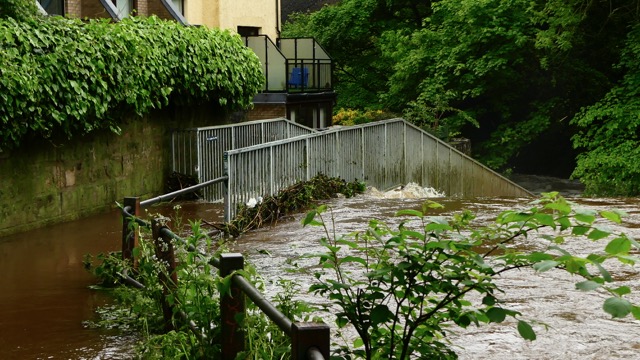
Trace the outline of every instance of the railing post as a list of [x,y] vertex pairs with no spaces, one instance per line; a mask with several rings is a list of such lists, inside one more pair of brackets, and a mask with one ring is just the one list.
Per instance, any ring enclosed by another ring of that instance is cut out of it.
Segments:
[[[238,315],[244,316],[245,310],[245,296],[241,289],[235,285],[231,280],[229,290],[221,299],[222,355],[222,359],[234,359],[239,352],[244,351],[245,339],[244,333],[240,327],[238,320]],[[225,277],[230,275],[236,270],[243,269],[244,261],[242,254],[236,253],[228,253],[220,255],[220,276]]]
[[230,177],[229,176],[229,155],[225,150],[223,157],[223,173],[226,178],[223,183],[223,195],[224,217],[224,221],[229,223],[232,219],[231,208],[232,207],[231,200],[229,184]]
[[159,280],[163,287],[163,296],[161,300],[165,325],[164,326],[166,332],[173,330],[172,318],[173,318],[173,307],[168,303],[167,298],[175,289],[177,284],[177,274],[175,270],[176,266],[174,251],[171,239],[162,229],[166,228],[162,219],[154,218],[152,221],[152,236],[154,240],[155,253],[160,264],[164,265],[165,269],[159,273]]
[[[122,260],[133,260],[133,249],[138,245],[138,232],[132,227],[135,221],[123,215],[122,247]],[[129,207],[131,208],[130,215],[136,216],[141,213],[140,206],[140,201],[138,197],[125,197],[123,204],[124,208]]]
[[323,355],[325,359],[330,359],[330,328],[327,324],[321,323],[293,323],[291,336],[292,342],[292,360],[303,360],[307,358],[307,354],[310,348],[315,348]]

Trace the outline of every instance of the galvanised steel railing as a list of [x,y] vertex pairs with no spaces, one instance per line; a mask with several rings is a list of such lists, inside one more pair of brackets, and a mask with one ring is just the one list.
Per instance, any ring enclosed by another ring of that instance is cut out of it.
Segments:
[[[172,166],[174,171],[184,174],[196,176],[199,182],[202,183],[220,177],[224,175],[224,152],[230,150],[256,145],[306,134],[316,133],[317,131],[288,120],[282,119],[262,120],[228,125],[176,130],[172,132]],[[223,184],[219,183],[204,189],[204,198],[210,201],[222,201],[225,192]]]
[[349,181],[361,180],[382,190],[411,182],[434,188],[452,197],[501,196],[531,196],[531,193],[430,134],[400,118],[345,128],[334,129],[227,151],[225,153],[226,170],[228,178],[228,193],[225,199],[225,216],[227,221],[233,219],[239,205],[266,195],[271,195],[299,181],[308,180],[319,173]]

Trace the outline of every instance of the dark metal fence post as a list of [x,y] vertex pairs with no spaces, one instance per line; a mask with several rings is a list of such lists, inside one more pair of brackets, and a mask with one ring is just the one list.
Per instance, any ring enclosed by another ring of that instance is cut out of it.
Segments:
[[[122,260],[133,260],[133,249],[137,246],[138,240],[138,232],[132,227],[135,222],[123,215],[122,247]],[[136,216],[140,214],[140,201],[138,197],[125,197],[123,205],[126,209],[127,206],[131,208],[130,215]],[[135,260],[134,265],[135,267]]]
[[152,234],[154,241],[156,257],[161,264],[165,266],[165,271],[160,272],[159,276],[159,280],[163,287],[163,296],[161,300],[165,325],[165,331],[171,331],[173,328],[172,320],[173,316],[173,309],[166,298],[175,290],[177,283],[177,274],[175,270],[176,264],[174,251],[170,236],[161,230],[167,227],[158,219],[154,218],[152,221]]
[[330,345],[330,328],[327,324],[319,323],[293,323],[291,336],[292,342],[292,360],[302,360],[307,359],[307,354],[310,348],[315,348],[323,355],[325,359],[329,359]]
[[[244,315],[245,311],[245,297],[243,291],[231,281],[229,292],[221,298],[222,355],[222,359],[234,359],[238,353],[244,350],[245,340],[245,336],[238,322],[237,315]],[[220,276],[225,277],[231,274],[236,270],[243,269],[244,261],[242,254],[236,253],[228,253],[226,254],[221,254],[220,261]]]

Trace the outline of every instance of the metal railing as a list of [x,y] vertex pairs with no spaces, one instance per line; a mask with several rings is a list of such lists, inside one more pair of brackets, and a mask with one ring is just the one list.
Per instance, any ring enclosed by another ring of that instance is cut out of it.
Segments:
[[[262,120],[228,125],[177,130],[172,131],[172,166],[174,171],[184,174],[195,176],[200,184],[219,177],[224,176],[224,151],[231,150],[317,132],[317,131],[288,120],[283,119]],[[223,184],[219,183],[204,190],[204,198],[210,201],[223,201],[225,190]]]
[[331,58],[325,50],[312,38],[279,38],[277,46],[267,35],[243,36],[244,44],[255,52],[260,61],[265,78],[263,92],[285,92],[289,93],[306,92],[325,92],[333,90],[333,63]]
[[[292,359],[328,359],[330,350],[330,327],[323,323],[310,323],[292,322],[272,304],[248,281],[242,276],[234,272],[244,268],[244,257],[237,253],[225,253],[218,258],[211,258],[209,263],[220,270],[220,276],[225,277],[231,275],[231,286],[229,292],[220,298],[222,344],[221,357],[225,359],[232,359],[245,349],[245,337],[237,315],[245,312],[245,296],[252,300],[254,304],[278,326],[292,340],[291,351]],[[211,181],[207,184],[201,184],[169,194],[143,201],[133,197],[125,198],[122,211],[123,220],[122,257],[134,263],[133,250],[138,242],[138,233],[132,223],[151,229],[158,261],[167,268],[160,275],[164,294],[171,294],[178,281],[172,240],[185,245],[188,251],[197,253],[201,256],[208,257],[171,231],[166,225],[156,219],[147,222],[138,217],[142,207],[217,183],[225,181],[226,176]],[[166,331],[171,330],[174,310],[169,302],[163,299],[162,305]],[[197,336],[201,336],[198,326],[183,312],[177,311],[181,318]],[[126,273],[122,275],[125,282],[142,290],[145,286]]]
[[287,85],[287,91],[291,93],[294,92],[307,92],[332,91],[332,64],[331,60],[321,59],[296,59],[286,61],[286,67],[288,76]]
[[411,182],[437,189],[452,197],[501,196],[531,196],[531,193],[430,134],[401,119],[391,119],[383,121],[325,131],[233,150],[225,151],[225,160],[228,179],[228,193],[225,202],[226,221],[233,219],[239,205],[266,195],[271,195],[300,181],[308,180],[319,173],[349,181],[359,180],[383,190]]

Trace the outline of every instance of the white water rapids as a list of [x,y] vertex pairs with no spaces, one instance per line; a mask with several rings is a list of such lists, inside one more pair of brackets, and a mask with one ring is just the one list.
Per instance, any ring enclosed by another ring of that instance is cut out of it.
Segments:
[[[522,318],[532,323],[538,339],[532,342],[522,339],[518,334],[515,321],[508,319],[504,323],[476,326],[463,329],[453,326],[449,340],[461,359],[493,359],[500,360],[531,359],[629,359],[640,358],[639,322],[630,317],[623,319],[612,319],[602,308],[603,301],[610,296],[602,292],[584,292],[575,289],[575,283],[583,279],[573,278],[560,270],[552,270],[541,274],[528,270],[505,272],[497,281],[505,292],[501,298],[504,306],[522,313]],[[304,289],[314,280],[312,276],[284,271],[293,264],[299,268],[313,268],[316,260],[304,259],[305,254],[321,252],[318,240],[324,235],[318,227],[302,227],[300,221],[305,214],[299,214],[270,228],[261,229],[242,236],[237,242],[235,249],[246,254],[265,279],[286,278],[303,284]],[[431,190],[408,185],[403,188],[384,193],[371,189],[367,194],[350,199],[336,199],[330,202],[333,211],[325,216],[325,222],[330,216],[334,218],[336,233],[342,234],[365,229],[369,219],[377,219],[390,223],[398,222],[394,215],[397,210],[411,208],[419,210],[426,197],[441,195]],[[507,199],[485,198],[468,200],[433,199],[445,205],[445,215],[466,208],[476,213],[478,222],[488,224],[501,211],[515,207],[525,207],[531,199]],[[616,208],[629,213],[622,225],[615,227],[626,232],[636,239],[640,238],[640,213],[637,199],[587,199],[571,198],[580,206],[596,210]],[[640,303],[640,289],[638,269],[611,265],[612,275],[623,285],[629,286],[634,293],[626,298]],[[602,251],[607,241],[595,242],[586,239],[567,242],[566,249],[579,254]],[[543,240],[530,238],[521,246],[534,248],[544,246]],[[313,303],[325,301],[304,294],[301,299]],[[278,292],[276,285],[267,283],[267,293]]]

